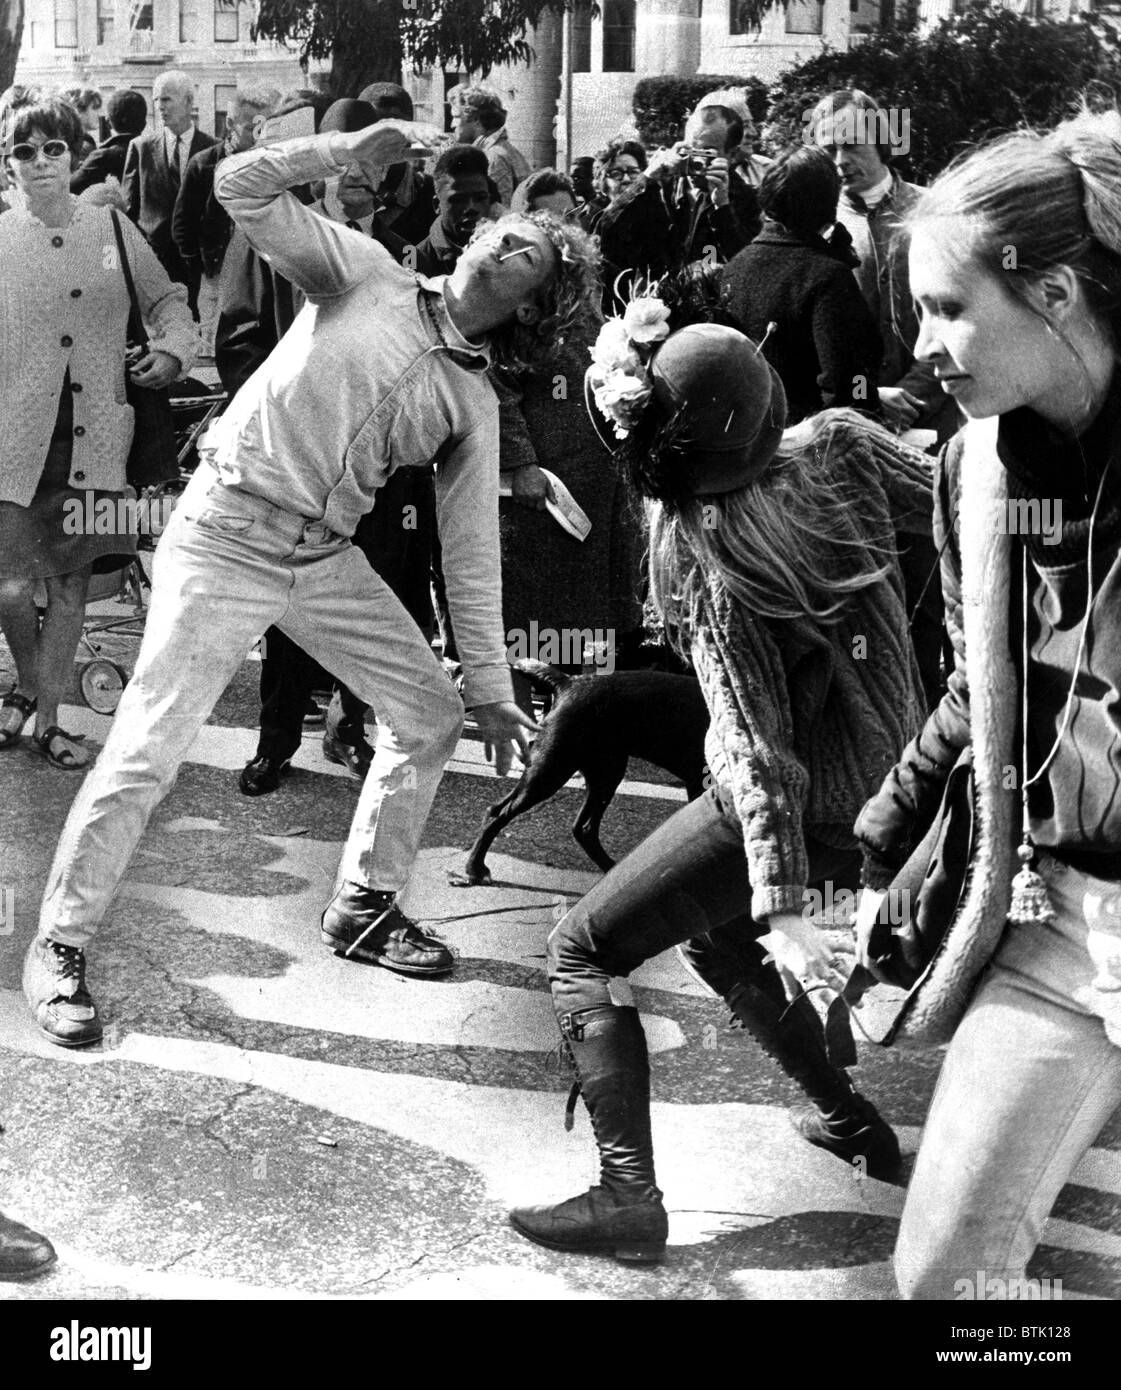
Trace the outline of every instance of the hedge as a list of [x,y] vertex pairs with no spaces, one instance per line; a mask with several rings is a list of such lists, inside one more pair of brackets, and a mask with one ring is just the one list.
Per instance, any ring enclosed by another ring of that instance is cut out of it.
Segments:
[[640,138],[647,148],[667,146],[680,138],[685,120],[700,99],[709,92],[726,87],[745,88],[749,108],[757,125],[764,120],[767,108],[767,86],[757,78],[741,75],[698,75],[692,76],[645,77],[637,83],[633,98],[633,110]]
[[1115,104],[1121,91],[1121,47],[1116,31],[1095,15],[1074,21],[1033,20],[1003,9],[993,11],[978,5],[965,15],[946,20],[925,36],[894,31],[879,34],[847,52],[825,52],[785,72],[770,90],[771,108],[763,142],[766,153],[777,153],[802,139],[806,129],[803,117],[821,95],[852,85],[875,96],[881,104],[908,113],[910,151],[895,162],[901,173],[921,183],[927,183],[958,154],[981,141],[1025,125],[1048,127],[1078,108],[1083,92],[1095,106]]

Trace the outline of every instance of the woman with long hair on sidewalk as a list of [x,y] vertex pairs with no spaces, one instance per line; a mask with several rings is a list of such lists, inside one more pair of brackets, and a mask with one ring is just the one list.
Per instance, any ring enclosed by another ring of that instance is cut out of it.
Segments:
[[858,810],[923,718],[923,696],[909,636],[895,545],[896,530],[930,531],[930,474],[924,458],[854,411],[824,412],[784,435],[785,403],[781,382],[749,338],[719,323],[693,323],[669,335],[663,305],[646,297],[604,327],[588,379],[598,405],[625,435],[621,456],[650,513],[650,589],[676,645],[693,660],[712,718],[707,740],[710,790],[670,818],[561,920],[548,941],[548,967],[554,1005],[600,1150],[601,1182],[560,1205],[517,1210],[510,1219],[524,1236],[554,1248],[653,1262],[664,1253],[668,1220],[655,1179],[650,1122],[650,1069],[640,1016],[611,981],[679,942],[692,969],[726,1001],[737,1020],[814,1102],[794,1119],[804,1138],[886,1180],[897,1176],[900,1152],[892,1131],[828,1058],[817,1010],[795,985],[790,1004],[778,971],[764,961],[763,936],[789,974],[841,983],[827,935],[811,923],[808,887],[855,885],[859,856],[851,827]]
[[[916,1040],[950,1043],[908,1194],[895,1260],[905,1298],[955,1298],[982,1277],[1015,1288],[1061,1187],[1121,1099],[1121,469],[1121,395],[1117,333],[1121,318],[1121,118],[1114,112],[1071,119],[1048,134],[1020,131],[967,156],[937,179],[911,218],[910,283],[922,315],[915,357],[929,364],[969,419],[947,447],[936,481],[935,535],[947,537],[941,575],[956,665],[944,699],[863,812],[857,828],[866,852],[865,882],[882,890],[934,819],[948,774],[964,748],[973,745],[976,839],[963,899],[933,968],[909,1001],[906,1030]],[[869,937],[881,894],[872,891],[857,916],[861,955],[874,971]]]

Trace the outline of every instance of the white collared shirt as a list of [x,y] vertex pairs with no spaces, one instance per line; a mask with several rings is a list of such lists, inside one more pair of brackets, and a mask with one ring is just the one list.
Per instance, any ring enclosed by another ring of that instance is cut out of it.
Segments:
[[882,180],[860,196],[862,203],[869,209],[876,207],[891,190],[893,181],[891,171],[887,170]]
[[175,153],[177,140],[181,141],[178,171],[181,177],[185,172],[187,163],[190,156],[190,149],[196,128],[193,123],[179,137],[165,126],[164,133],[165,151],[169,166],[175,166]]

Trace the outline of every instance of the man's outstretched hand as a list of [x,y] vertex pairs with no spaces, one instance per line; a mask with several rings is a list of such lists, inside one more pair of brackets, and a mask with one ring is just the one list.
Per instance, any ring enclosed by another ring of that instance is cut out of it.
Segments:
[[539,732],[539,726],[512,701],[502,701],[475,706],[471,712],[484,736],[487,760],[495,763],[497,775],[503,776],[510,770],[515,750],[519,750],[524,760],[528,755],[530,744],[529,733]]

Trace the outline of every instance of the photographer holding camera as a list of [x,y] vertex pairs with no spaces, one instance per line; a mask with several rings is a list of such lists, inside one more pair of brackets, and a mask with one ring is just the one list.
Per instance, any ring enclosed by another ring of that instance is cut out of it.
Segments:
[[[730,158],[743,141],[743,121],[734,111],[721,105],[699,106],[687,120],[681,142],[653,153],[645,168],[624,187],[597,221],[605,261],[618,269],[632,271],[632,277],[659,276],[697,261],[725,263],[755,237],[762,226],[756,191],[743,178],[731,178]],[[625,298],[628,286],[620,280],[617,290]]]

